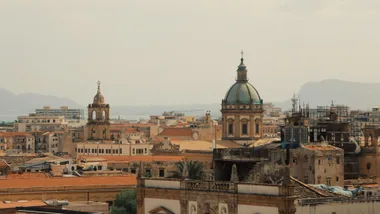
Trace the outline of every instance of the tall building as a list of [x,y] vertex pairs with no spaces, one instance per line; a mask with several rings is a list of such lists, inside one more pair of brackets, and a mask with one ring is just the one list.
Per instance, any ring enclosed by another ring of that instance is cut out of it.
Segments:
[[100,86],[100,82],[98,82],[98,89],[96,95],[94,96],[93,103],[88,105],[88,120],[86,128],[87,138],[89,140],[110,140],[110,108],[109,104],[105,104],[104,97],[101,92]]
[[41,109],[36,109],[36,113],[37,115],[46,116],[64,116],[67,121],[69,122],[73,121],[77,121],[84,120],[84,110],[82,109],[71,109],[66,106],[62,106],[58,109],[51,108],[50,106],[45,106]]
[[238,65],[237,73],[237,77],[236,81],[227,92],[224,99],[222,101],[222,125],[223,129],[222,140],[233,140],[239,143],[251,143],[247,141],[260,139],[263,135],[262,129],[263,113],[264,113],[263,106],[263,102],[257,90],[249,82],[247,76],[247,69],[244,63],[243,55],[239,67]]

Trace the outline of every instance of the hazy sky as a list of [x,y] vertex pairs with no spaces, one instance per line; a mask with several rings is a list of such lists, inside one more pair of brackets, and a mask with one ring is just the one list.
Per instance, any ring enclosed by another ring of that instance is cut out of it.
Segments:
[[0,5],[0,88],[5,88],[15,93],[32,92],[70,98],[84,105],[91,102],[96,90],[96,82],[100,79],[106,101],[112,105],[219,103],[234,80],[240,56],[240,50],[244,50],[250,81],[258,90],[264,101],[281,101],[287,99],[305,83],[329,78],[365,82],[380,82],[380,0],[211,0],[193,0],[189,1],[173,0],[87,0],[55,0],[35,0],[31,1],[1,0]]

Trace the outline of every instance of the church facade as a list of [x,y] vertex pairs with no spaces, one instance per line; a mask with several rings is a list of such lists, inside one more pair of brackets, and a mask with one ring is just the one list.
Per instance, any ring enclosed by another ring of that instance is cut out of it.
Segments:
[[247,69],[244,63],[243,55],[239,67],[238,65],[236,82],[230,87],[222,101],[222,128],[223,126],[222,137],[223,140],[232,140],[241,144],[249,144],[253,140],[261,139],[263,135],[263,101],[255,88],[249,81],[247,75]]

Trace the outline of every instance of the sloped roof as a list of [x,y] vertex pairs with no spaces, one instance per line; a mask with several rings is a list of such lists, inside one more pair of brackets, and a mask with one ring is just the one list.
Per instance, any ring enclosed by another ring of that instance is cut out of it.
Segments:
[[239,144],[229,140],[220,140],[222,141],[217,141],[217,148],[240,148],[243,147]]
[[181,137],[185,136],[188,137],[192,137],[193,132],[191,128],[164,128],[164,129],[160,134],[159,132],[158,136],[174,136]]
[[[157,155],[148,155],[132,156],[128,156],[124,155],[116,156],[117,155],[112,156],[108,155],[109,156],[96,156],[96,157],[105,159],[109,162],[126,162],[141,161],[145,162],[162,161],[179,161],[183,160],[184,156],[179,155],[175,156]],[[88,156],[81,156],[77,158],[80,159],[87,157]]]
[[342,150],[342,149],[329,145],[303,145],[303,147],[310,150],[321,151],[337,151]]
[[102,185],[100,186],[115,185],[131,185],[135,186],[137,183],[135,176],[97,176],[95,177],[64,177],[42,178],[31,178],[27,180],[27,182],[23,179],[9,179],[0,180],[0,189],[9,188],[27,188],[34,187],[32,188],[43,187],[60,187],[64,186],[68,187],[73,186],[81,187]]
[[149,214],[155,214],[159,213],[168,214],[175,214],[175,213],[162,206],[161,206],[159,207],[158,207],[154,209],[149,211]]
[[327,191],[315,188],[302,182],[297,179],[296,179],[293,177],[291,177],[291,181],[295,186],[295,194],[300,198],[315,198],[334,197],[344,197],[344,196]]
[[25,172],[23,173],[14,173],[8,174],[7,180],[8,179],[34,179],[43,178],[47,178],[47,175],[45,173],[41,172]]
[[3,159],[0,159],[0,168],[4,168],[9,167],[8,163]]

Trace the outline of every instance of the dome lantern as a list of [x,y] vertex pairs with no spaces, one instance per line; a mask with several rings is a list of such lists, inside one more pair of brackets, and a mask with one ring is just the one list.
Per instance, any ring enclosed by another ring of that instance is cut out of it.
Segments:
[[94,97],[93,104],[104,104],[104,97],[101,92],[100,87],[101,82],[99,81],[97,82],[98,86],[97,93]]
[[243,52],[241,52],[241,62],[237,70],[237,77],[236,81],[230,88],[227,92],[225,96],[224,102],[229,105],[236,104],[262,104],[262,101],[258,92],[254,87],[253,85],[248,82],[246,65],[244,63]]

